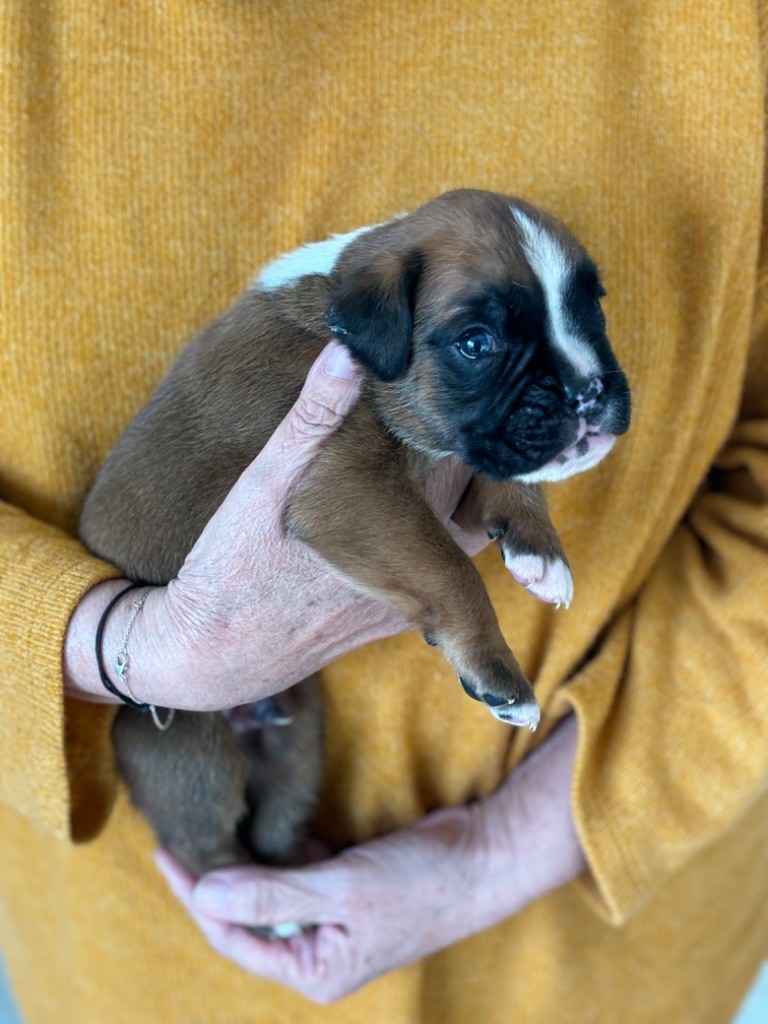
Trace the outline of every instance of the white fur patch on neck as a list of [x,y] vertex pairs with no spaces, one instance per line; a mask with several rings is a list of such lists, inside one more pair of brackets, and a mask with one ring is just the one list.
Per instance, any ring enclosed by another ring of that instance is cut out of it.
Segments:
[[571,270],[571,266],[566,253],[556,238],[522,211],[510,205],[510,209],[523,234],[525,255],[543,288],[549,318],[551,343],[572,365],[577,374],[583,377],[594,377],[600,372],[600,364],[592,348],[574,332],[574,325],[569,323],[563,308],[563,296]]
[[303,245],[271,262],[261,270],[250,287],[265,290],[275,290],[291,284],[303,276],[330,273],[342,252],[356,237],[380,225],[369,225],[343,234],[333,235],[326,240]]

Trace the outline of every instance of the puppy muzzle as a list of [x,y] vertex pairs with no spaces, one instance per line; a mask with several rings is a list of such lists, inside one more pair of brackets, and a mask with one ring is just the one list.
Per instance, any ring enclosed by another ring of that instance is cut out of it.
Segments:
[[538,469],[518,477],[525,482],[542,482],[562,480],[596,466],[610,451],[618,436],[628,431],[631,411],[629,386],[622,371],[616,371],[605,377],[594,377],[566,384],[562,387],[568,408],[577,418],[575,435],[567,446],[552,459],[548,460]]

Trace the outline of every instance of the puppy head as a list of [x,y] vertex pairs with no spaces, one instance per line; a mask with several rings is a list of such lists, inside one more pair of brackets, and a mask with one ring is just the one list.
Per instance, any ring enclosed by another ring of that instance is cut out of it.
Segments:
[[600,299],[604,295],[595,264],[564,224],[520,200],[480,191],[462,190],[445,194],[410,215],[361,234],[342,252],[334,268],[335,293],[327,314],[331,329],[369,372],[373,397],[388,426],[406,441],[437,455],[456,454],[477,472],[497,479],[558,480],[595,465],[629,427],[630,389],[608,342]]

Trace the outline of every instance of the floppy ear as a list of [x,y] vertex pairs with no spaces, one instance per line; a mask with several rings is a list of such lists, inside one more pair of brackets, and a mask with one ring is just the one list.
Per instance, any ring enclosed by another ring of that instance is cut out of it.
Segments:
[[412,303],[420,261],[417,253],[381,252],[344,274],[328,309],[326,317],[332,331],[362,364],[384,381],[392,382],[405,372],[409,361],[412,337]]

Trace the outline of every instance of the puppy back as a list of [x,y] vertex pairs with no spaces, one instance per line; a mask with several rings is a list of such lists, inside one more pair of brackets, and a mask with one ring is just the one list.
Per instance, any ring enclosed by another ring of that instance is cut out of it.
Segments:
[[322,278],[300,282],[291,294],[247,291],[232,308],[202,330],[181,352],[153,398],[131,423],[106,460],[82,509],[79,534],[91,551],[118,566],[127,576],[162,585],[176,576],[188,552],[241,473],[257,455],[298,396],[310,366],[329,336],[323,319],[330,289]]

